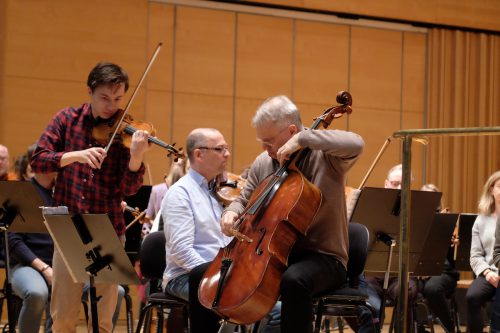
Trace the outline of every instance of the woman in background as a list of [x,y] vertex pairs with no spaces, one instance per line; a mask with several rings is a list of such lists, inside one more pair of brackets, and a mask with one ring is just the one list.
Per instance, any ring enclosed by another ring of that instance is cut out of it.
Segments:
[[493,260],[493,252],[495,240],[495,235],[496,221],[500,213],[500,170],[492,174],[484,185],[478,206],[479,214],[472,228],[472,234],[470,260],[471,267],[476,277],[467,291],[466,295],[467,305],[467,329],[469,333],[481,333],[483,329],[483,319],[481,309],[486,302],[491,300],[495,294],[499,279],[498,269]]

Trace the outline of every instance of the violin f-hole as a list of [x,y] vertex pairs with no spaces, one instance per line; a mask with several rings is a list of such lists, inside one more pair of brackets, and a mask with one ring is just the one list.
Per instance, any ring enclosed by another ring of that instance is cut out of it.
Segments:
[[263,227],[259,229],[260,235],[259,239],[256,245],[256,253],[257,255],[261,255],[263,252],[264,251],[260,248],[260,244],[261,244],[266,233],[265,227],[264,229]]

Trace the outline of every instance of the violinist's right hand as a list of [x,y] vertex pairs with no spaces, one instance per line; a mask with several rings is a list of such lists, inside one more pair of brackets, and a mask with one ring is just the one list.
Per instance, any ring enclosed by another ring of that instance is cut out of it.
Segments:
[[233,237],[233,233],[229,230],[233,229],[234,222],[236,219],[238,215],[234,212],[230,211],[227,211],[222,215],[221,220],[221,227],[222,233],[226,235],[226,236]]
[[106,152],[104,148],[100,147],[94,147],[79,151],[68,152],[63,155],[60,162],[61,167],[63,167],[76,162],[80,163],[87,164],[93,169],[100,169],[103,161],[106,156]]

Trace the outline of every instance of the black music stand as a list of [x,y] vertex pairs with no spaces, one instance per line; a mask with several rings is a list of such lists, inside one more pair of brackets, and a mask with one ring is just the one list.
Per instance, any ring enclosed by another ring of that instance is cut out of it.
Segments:
[[[388,236],[396,241],[396,247],[398,250],[400,216],[399,212],[401,200],[400,190],[380,188],[367,187],[362,190],[352,216],[351,221],[364,224],[370,232],[370,244],[365,271],[384,273],[387,271],[387,245],[379,239],[382,234]],[[436,210],[440,203],[441,192],[419,191],[413,190],[411,196],[412,197],[411,208],[410,249],[409,253],[410,257],[409,272],[415,272],[420,256],[423,250],[425,241],[430,231],[431,226]],[[398,273],[398,251],[395,251],[395,256],[390,268],[390,272]]]
[[10,263],[7,232],[38,233],[48,233],[43,223],[43,218],[39,207],[43,206],[43,201],[35,187],[31,182],[25,181],[0,181],[0,231],[3,235],[3,240],[5,259],[5,282],[4,295],[7,300],[7,307],[9,332],[15,332],[15,321],[12,305],[12,289],[9,278]]
[[106,214],[53,214],[52,209],[44,209],[45,223],[63,259],[74,282],[84,283],[88,281],[90,285],[90,295],[92,326],[95,333],[99,331],[98,325],[97,304],[98,299],[96,295],[95,283],[132,284],[139,284],[139,279],[131,263],[126,254],[122,244],[115,232],[109,219]]
[[[351,221],[363,224],[368,228],[370,235],[369,251],[365,267],[366,272],[384,273],[383,295],[381,299],[381,308],[379,314],[381,323],[383,322],[385,303],[390,273],[398,273],[399,251],[392,251],[398,248],[401,198],[401,190],[395,189],[365,187],[360,194],[352,215]],[[428,234],[437,208],[440,204],[441,192],[417,191],[412,191],[411,198],[411,216],[409,258],[409,272],[415,272]]]
[[477,214],[473,214],[461,213],[459,218],[458,231],[459,242],[457,246],[456,256],[455,263],[455,269],[462,271],[471,271],[470,260],[471,239],[472,233],[472,228],[477,217]]
[[417,264],[414,274],[416,276],[437,276],[442,274],[447,254],[450,249],[453,231],[457,223],[459,217],[459,213],[436,213],[436,214],[432,222],[430,230],[424,244],[423,250]]

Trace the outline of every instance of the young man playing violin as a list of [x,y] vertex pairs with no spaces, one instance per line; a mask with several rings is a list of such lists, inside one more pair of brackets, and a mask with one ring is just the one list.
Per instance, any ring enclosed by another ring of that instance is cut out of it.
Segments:
[[252,121],[256,130],[257,138],[265,151],[256,158],[249,171],[246,186],[239,197],[225,210],[221,220],[221,228],[226,235],[233,235],[232,228],[237,216],[242,213],[256,187],[269,175],[273,173],[295,152],[302,148],[307,148],[311,150],[298,167],[307,179],[320,189],[323,196],[323,200],[306,236],[298,238],[288,259],[288,266],[281,279],[280,290],[282,306],[281,315],[281,332],[308,333],[313,331],[313,297],[325,291],[343,286],[346,280],[346,266],[348,258],[348,229],[344,191],[347,173],[359,157],[364,147],[364,142],[360,136],[354,133],[340,130],[308,130],[303,127],[297,107],[286,96],[277,96],[268,99],[259,107]]
[[[93,68],[88,77],[87,84],[90,101],[77,108],[69,107],[58,112],[40,138],[31,162],[34,173],[46,173],[57,172],[53,198],[53,206],[67,206],[70,213],[107,213],[118,236],[124,241],[125,225],[120,204],[124,197],[136,193],[142,185],[144,170],[143,155],[149,148],[147,132],[139,130],[132,135],[130,149],[124,146],[118,140],[112,144],[107,152],[93,137],[93,129],[100,121],[112,118],[120,109],[124,95],[128,88],[128,75],[117,65],[110,63],[99,63]],[[75,332],[81,305],[82,284],[74,283],[62,259],[61,254],[56,247],[54,252],[53,265],[53,278],[51,312],[54,322],[52,331],[62,333]],[[101,332],[112,332],[112,316],[117,300],[117,284],[96,284],[97,295],[101,297],[98,303],[99,328]],[[89,322],[89,331],[93,326]]]

